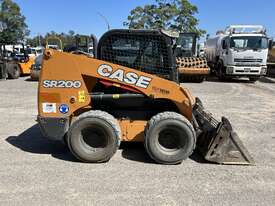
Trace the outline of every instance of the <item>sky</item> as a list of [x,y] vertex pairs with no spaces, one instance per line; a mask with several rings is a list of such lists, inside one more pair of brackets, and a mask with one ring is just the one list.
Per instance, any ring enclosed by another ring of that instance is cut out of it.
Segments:
[[[31,36],[35,36],[38,34],[44,34],[51,31],[62,32],[67,32],[73,29],[76,33],[83,34],[95,34],[98,38],[107,31],[107,25],[101,15],[105,16],[110,25],[111,29],[123,28],[123,23],[133,8],[154,2],[154,0],[45,0],[13,0],[20,6],[22,14],[26,17],[26,21],[31,31]],[[198,7],[199,12],[196,16],[200,21],[199,28],[206,30],[208,34],[212,36],[219,30],[223,29],[230,24],[259,24],[263,25],[267,28],[267,32],[269,36],[275,37],[275,0],[191,0],[189,1]]]

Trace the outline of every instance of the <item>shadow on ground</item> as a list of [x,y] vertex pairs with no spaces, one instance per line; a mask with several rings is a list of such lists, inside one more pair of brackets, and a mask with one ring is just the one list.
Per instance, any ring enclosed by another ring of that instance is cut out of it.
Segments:
[[[38,154],[48,154],[55,158],[66,161],[74,162],[78,162],[70,152],[67,146],[61,142],[57,142],[49,140],[42,135],[39,128],[38,124],[36,124],[24,131],[24,132],[17,136],[11,136],[5,139],[8,143],[26,152]],[[128,160],[133,161],[154,164],[155,162],[150,158],[145,149],[143,143],[135,142],[122,142],[119,149],[122,150],[122,157]],[[191,155],[190,159],[196,162],[201,163],[207,163],[197,152]]]
[[258,80],[261,82],[266,83],[270,83],[275,84],[275,80],[267,77],[263,77]]
[[[246,78],[236,78],[224,80],[223,81],[218,79],[218,77],[214,76],[208,76],[205,81],[212,82],[230,83],[250,83],[252,84],[255,83],[248,80],[250,79]],[[257,81],[264,83],[274,83],[275,85],[275,82],[274,78],[266,77],[262,77]]]
[[[155,162],[149,156],[145,150],[143,143],[133,142],[123,142],[121,145],[120,149],[122,149],[122,156],[126,159],[133,161],[141,162],[146,163],[154,164]],[[194,152],[190,157],[190,159],[198,163],[208,163],[198,152]]]
[[26,152],[38,154],[49,154],[58,159],[64,160],[67,161],[76,161],[74,157],[71,154],[66,145],[62,144],[61,142],[57,142],[46,139],[41,133],[38,124],[35,124],[35,125],[24,131],[24,132],[17,136],[11,136],[6,139],[7,142],[16,147]]
[[120,146],[120,148],[122,151],[122,157],[129,160],[134,161],[140,162],[153,164],[155,163],[149,156],[145,150],[144,145],[143,143],[139,142],[122,142]]
[[204,81],[213,82],[230,83],[253,83],[247,78],[236,78],[223,80],[219,80],[219,78],[215,76],[211,76],[213,75],[206,77],[206,80]]
[[35,80],[30,77],[27,78],[23,81],[32,82],[38,82],[38,80]]

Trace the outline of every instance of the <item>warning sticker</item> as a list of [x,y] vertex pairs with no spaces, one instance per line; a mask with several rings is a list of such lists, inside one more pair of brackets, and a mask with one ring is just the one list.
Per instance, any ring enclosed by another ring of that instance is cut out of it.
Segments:
[[78,99],[79,103],[84,103],[86,99],[85,92],[86,91],[79,91],[78,94]]
[[56,103],[42,103],[42,107],[43,113],[56,113]]

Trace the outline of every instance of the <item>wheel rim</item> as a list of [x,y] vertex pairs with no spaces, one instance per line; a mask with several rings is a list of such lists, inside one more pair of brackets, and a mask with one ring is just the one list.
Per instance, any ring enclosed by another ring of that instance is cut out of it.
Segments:
[[186,142],[182,137],[180,128],[174,127],[173,129],[169,128],[165,128],[160,131],[159,130],[158,141],[158,147],[162,150],[169,153],[175,153],[181,150],[185,146]]
[[98,149],[98,150],[106,148],[108,144],[108,135],[106,131],[103,128],[96,125],[92,125],[88,127],[83,129],[81,132],[81,141],[86,148],[90,150]]

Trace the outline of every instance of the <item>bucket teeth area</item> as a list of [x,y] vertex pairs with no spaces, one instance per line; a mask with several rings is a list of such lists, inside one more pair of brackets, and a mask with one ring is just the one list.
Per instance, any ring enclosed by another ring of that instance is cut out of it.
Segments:
[[195,120],[198,126],[197,130],[199,131],[197,138],[197,148],[207,161],[216,163],[220,164],[241,165],[254,165],[255,163],[253,159],[243,144],[241,140],[237,134],[233,129],[230,122],[227,118],[223,117],[222,118],[221,122],[218,122],[210,113],[205,111],[199,99],[196,99],[197,102],[194,107],[193,112]]

